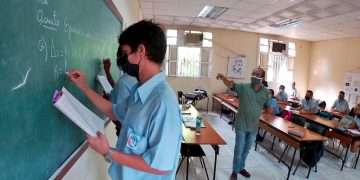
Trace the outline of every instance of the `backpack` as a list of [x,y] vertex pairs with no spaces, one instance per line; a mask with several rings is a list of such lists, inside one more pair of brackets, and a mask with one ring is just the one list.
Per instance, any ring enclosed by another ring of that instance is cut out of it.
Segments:
[[305,164],[306,164],[310,167],[314,167],[318,162],[320,160],[324,153],[324,147],[323,142],[312,142],[305,144],[300,150],[300,156]]

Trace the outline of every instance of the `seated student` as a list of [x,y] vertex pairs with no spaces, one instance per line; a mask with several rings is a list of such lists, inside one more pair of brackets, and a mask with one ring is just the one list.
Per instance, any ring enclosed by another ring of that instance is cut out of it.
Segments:
[[326,102],[325,101],[321,101],[323,102],[319,103],[319,112],[317,114],[318,116],[326,118],[331,120],[333,118],[332,114],[325,110],[326,106]]
[[338,97],[338,99],[336,100],[331,108],[332,113],[333,112],[337,112],[340,113],[344,115],[350,112],[349,106],[347,101],[346,101],[344,97],[345,97],[345,95],[344,91],[340,91]]
[[305,99],[302,99],[301,101],[301,105],[300,109],[301,113],[305,113],[316,114],[318,111],[318,102],[314,99],[313,98],[313,92],[311,90],[307,90],[306,94]]
[[[359,132],[360,130],[360,103],[353,108],[352,109],[349,114],[342,119],[339,124],[345,124],[341,122],[346,117],[348,120],[351,116],[351,122],[347,127],[344,128],[349,129],[357,129]],[[345,165],[347,167],[351,167],[354,162],[356,159],[356,153],[359,152],[360,144],[360,140],[355,140],[351,145],[350,151],[348,156],[348,160]]]
[[280,85],[279,90],[279,91],[276,96],[276,99],[279,101],[283,102],[287,102],[288,98],[288,96],[286,92],[285,91],[285,87],[284,85]]
[[270,102],[271,100],[270,105],[272,109],[272,114],[275,115],[279,115],[277,116],[281,115],[281,111],[276,99],[274,95],[274,91],[273,89],[269,89],[269,93],[270,91],[269,95],[271,99],[270,98]]

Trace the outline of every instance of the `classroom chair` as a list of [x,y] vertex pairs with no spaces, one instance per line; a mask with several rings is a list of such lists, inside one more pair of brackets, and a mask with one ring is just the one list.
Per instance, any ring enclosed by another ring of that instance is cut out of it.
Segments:
[[200,161],[202,167],[205,171],[207,178],[207,180],[209,180],[209,178],[207,170],[204,159],[203,157],[207,155],[205,153],[203,150],[200,145],[194,144],[182,144],[181,147],[181,158],[176,174],[178,174],[178,172],[182,164],[184,159],[186,159],[187,166],[186,169],[186,180],[188,180],[188,175],[190,160],[189,158],[194,157],[198,157]]

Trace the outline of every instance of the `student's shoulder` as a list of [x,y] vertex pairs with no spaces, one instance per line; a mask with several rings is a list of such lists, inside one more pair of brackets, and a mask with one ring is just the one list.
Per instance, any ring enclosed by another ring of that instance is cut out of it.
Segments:
[[137,84],[138,82],[136,78],[126,74],[122,75],[118,80],[118,83],[121,84],[131,87]]
[[152,99],[157,101],[159,103],[174,103],[178,104],[177,101],[174,90],[171,88],[169,84],[165,81],[160,83],[154,88],[154,89],[152,93]]

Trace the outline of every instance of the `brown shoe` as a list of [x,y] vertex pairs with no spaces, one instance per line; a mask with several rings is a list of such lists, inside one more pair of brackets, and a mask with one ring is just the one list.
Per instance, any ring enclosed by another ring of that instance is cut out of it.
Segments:
[[238,173],[247,178],[249,178],[251,177],[251,174],[245,169],[243,169]]
[[237,180],[237,173],[233,172],[230,177],[230,180]]

